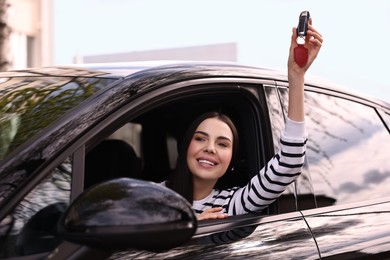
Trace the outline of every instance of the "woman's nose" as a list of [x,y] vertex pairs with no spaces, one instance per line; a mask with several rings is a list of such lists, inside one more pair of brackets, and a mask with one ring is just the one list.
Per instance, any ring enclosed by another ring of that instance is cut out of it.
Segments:
[[205,150],[207,152],[213,154],[217,153],[216,152],[214,145],[209,143],[206,147]]

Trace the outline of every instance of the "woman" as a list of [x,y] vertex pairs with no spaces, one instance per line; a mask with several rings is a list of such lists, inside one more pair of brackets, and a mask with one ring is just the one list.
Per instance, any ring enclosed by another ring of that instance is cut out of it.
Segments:
[[177,168],[175,174],[167,181],[166,185],[180,194],[193,203],[193,207],[197,214],[198,220],[224,218],[228,216],[262,210],[270,204],[300,175],[304,160],[305,152],[306,136],[304,120],[304,77],[306,72],[319,53],[323,40],[321,35],[313,28],[311,18],[304,46],[308,49],[308,62],[304,67],[300,67],[294,60],[294,49],[297,45],[297,38],[296,27],[293,30],[288,60],[289,97],[288,116],[285,129],[281,135],[281,148],[279,153],[273,157],[259,173],[251,179],[246,187],[234,187],[230,189],[220,190],[214,188],[219,178],[223,176],[232,166],[238,147],[238,137],[236,128],[230,119],[225,115],[213,112],[203,115],[193,122],[187,131],[179,148],[179,155]]

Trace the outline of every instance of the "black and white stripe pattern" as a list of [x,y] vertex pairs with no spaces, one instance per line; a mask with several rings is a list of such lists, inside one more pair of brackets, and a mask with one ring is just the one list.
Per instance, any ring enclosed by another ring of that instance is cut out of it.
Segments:
[[306,148],[306,137],[296,138],[287,137],[285,134],[282,134],[280,142],[280,150],[265,166],[258,174],[253,177],[245,187],[236,187],[224,190],[213,190],[209,196],[202,200],[194,201],[193,206],[195,212],[199,214],[208,208],[217,207],[221,207],[230,215],[242,214],[252,212],[261,211],[274,201],[300,174],[303,166]]

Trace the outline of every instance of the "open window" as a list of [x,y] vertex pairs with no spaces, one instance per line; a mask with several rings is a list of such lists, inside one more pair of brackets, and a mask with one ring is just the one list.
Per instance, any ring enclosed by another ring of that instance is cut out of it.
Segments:
[[[106,163],[109,158],[113,157],[116,165],[127,164],[117,162],[118,158],[127,156],[116,155],[119,148],[113,149],[103,149],[99,148],[104,142],[118,143],[118,146],[131,146],[132,154],[136,156],[140,167],[135,171],[128,171],[123,176],[152,181],[159,183],[165,181],[175,168],[178,155],[177,148],[182,136],[191,122],[201,114],[211,111],[220,111],[228,115],[236,125],[239,135],[240,147],[234,170],[225,174],[217,183],[218,188],[229,188],[237,186],[245,186],[252,177],[257,174],[264,165],[273,155],[273,145],[271,129],[264,99],[259,102],[258,90],[261,85],[241,85],[225,83],[190,86],[183,93],[176,90],[156,95],[139,105],[124,112],[117,121],[106,125],[110,129],[103,129],[104,134],[95,134],[100,139],[92,139],[87,150],[86,159],[98,149],[105,154],[92,162],[97,164]],[[241,239],[251,234],[255,230],[256,225],[246,229],[232,227],[232,231],[217,233],[212,240],[218,239],[224,241],[234,233],[234,239]],[[277,204],[272,204],[261,213],[264,214],[277,214]],[[104,172],[99,172],[97,169],[108,168],[97,166],[94,174],[104,174],[103,178],[112,178]],[[90,183],[88,178],[92,177],[86,168],[86,178],[85,183]],[[208,221],[198,225],[208,227]],[[129,159],[129,149],[124,149]]]
[[[102,180],[111,177],[103,171],[96,170],[104,168],[95,165],[94,173],[88,173],[88,164],[113,163],[118,165],[117,159],[124,156],[115,153],[121,148],[105,149],[99,148],[104,142],[116,143],[120,146],[132,147],[123,149],[127,154],[127,158],[135,157],[138,165],[136,170],[115,177],[125,176],[158,182],[164,181],[171,172],[175,169],[177,156],[177,145],[187,127],[199,115],[208,111],[222,111],[230,116],[238,128],[240,139],[240,150],[234,171],[224,176],[217,185],[222,188],[245,185],[251,177],[260,170],[269,155],[265,155],[262,138],[267,138],[265,133],[269,126],[255,96],[244,87],[237,88],[237,84],[210,84],[199,86],[192,86],[186,89],[185,93],[174,92],[164,93],[154,97],[133,110],[127,110],[118,122],[109,123],[109,130],[105,129],[103,135],[99,134],[99,140],[91,140],[91,145],[87,149],[86,158],[100,149],[103,154],[98,156],[86,163],[86,178],[85,183],[92,184],[88,179],[94,174],[103,174]],[[113,162],[109,157],[114,157]],[[130,152],[134,155],[129,157]]]

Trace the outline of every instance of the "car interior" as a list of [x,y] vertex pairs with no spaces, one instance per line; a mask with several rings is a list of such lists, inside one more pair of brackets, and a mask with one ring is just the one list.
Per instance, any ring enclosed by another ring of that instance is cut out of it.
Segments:
[[[175,169],[177,156],[177,144],[190,122],[203,113],[210,111],[220,111],[230,116],[235,123],[240,137],[240,148],[238,157],[233,170],[224,175],[217,184],[217,187],[222,188],[245,185],[253,175],[257,173],[263,165],[266,158],[263,146],[258,144],[261,140],[257,133],[260,132],[265,133],[269,125],[265,124],[264,116],[246,94],[228,93],[220,93],[222,94],[204,95],[197,94],[177,101],[156,106],[112,130],[109,136],[94,143],[93,147],[87,150],[85,164],[85,188],[103,180],[118,177],[129,177],[158,182],[164,181],[171,172]],[[262,165],[257,165],[259,160]],[[261,127],[261,132],[257,129]]]

